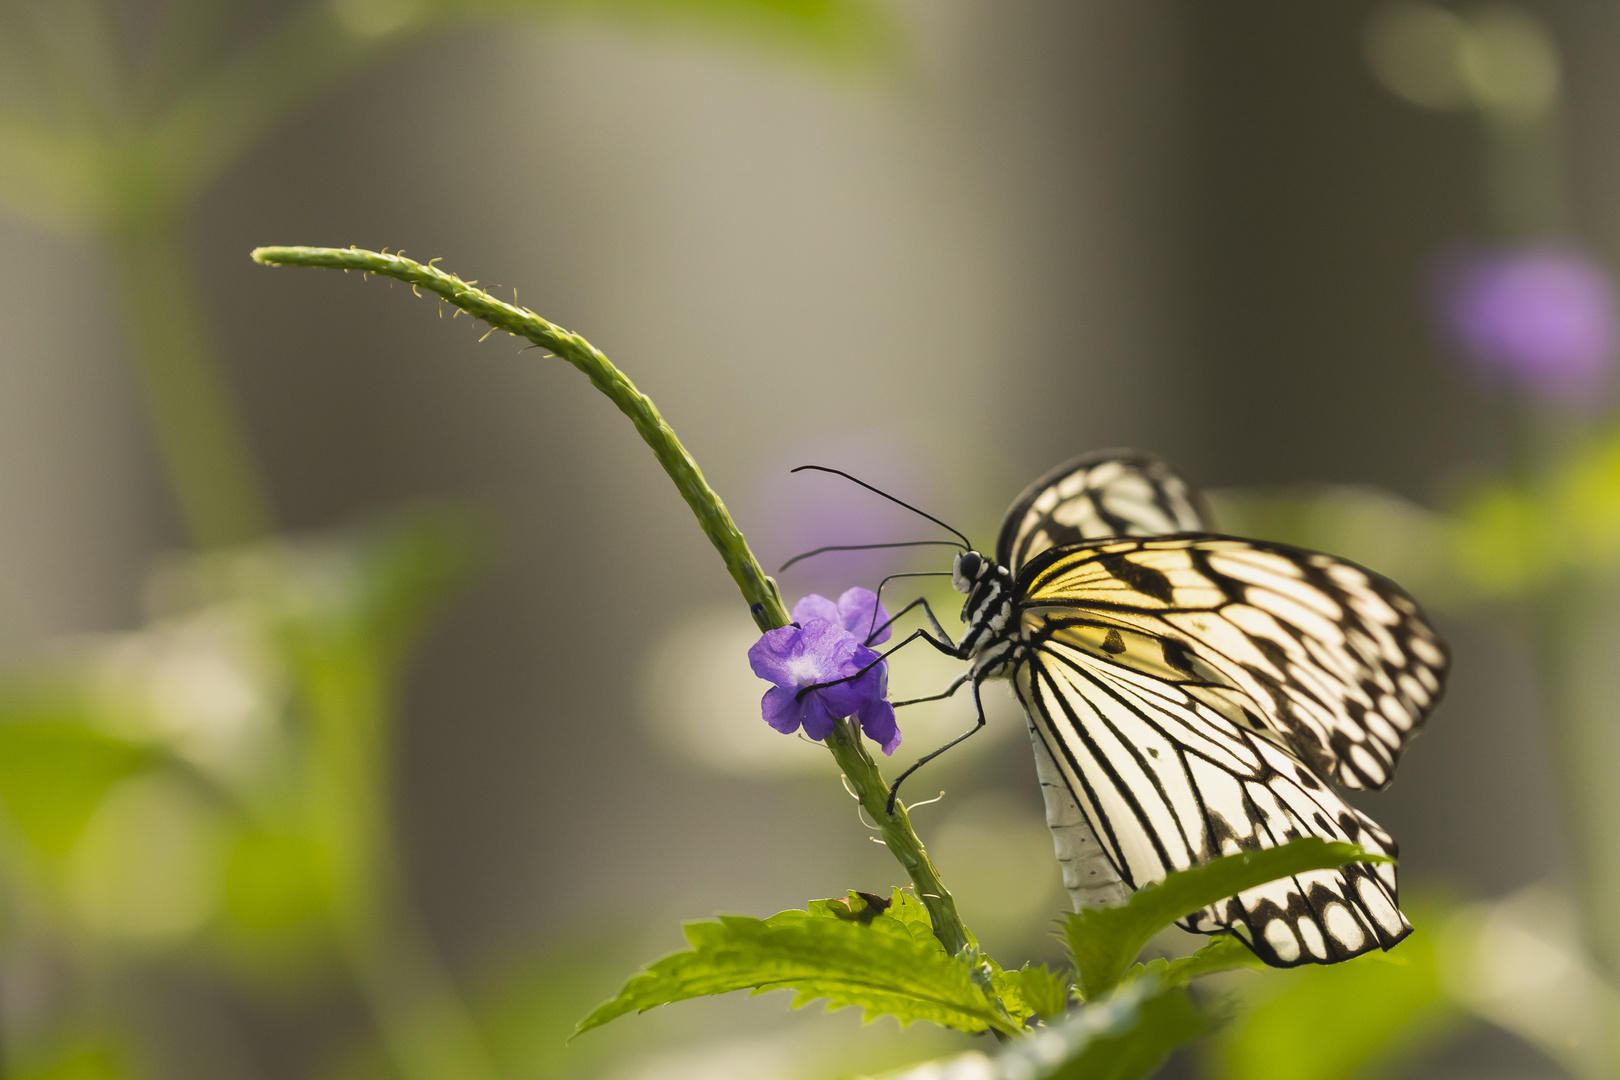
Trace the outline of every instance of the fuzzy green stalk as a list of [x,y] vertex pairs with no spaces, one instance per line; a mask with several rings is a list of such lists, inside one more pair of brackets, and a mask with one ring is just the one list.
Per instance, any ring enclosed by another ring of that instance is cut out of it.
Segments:
[[883,841],[911,878],[918,898],[928,910],[937,936],[953,956],[970,943],[970,937],[956,909],[954,900],[943,884],[922,843],[912,827],[904,804],[897,800],[893,814],[887,812],[889,787],[852,722],[838,721],[826,742],[856,797],[871,819],[879,824]]
[[[629,418],[681,493],[736,582],[758,626],[764,631],[788,625],[789,619],[774,582],[763,571],[723,503],[652,401],[590,343],[524,307],[505,303],[456,276],[400,256],[351,248],[261,247],[251,257],[263,264],[354,270],[393,278],[432,292],[494,328],[528,340],[574,365]],[[953,955],[972,940],[902,806],[886,813],[887,784],[860,739],[847,723],[840,723],[826,742],[865,810],[880,824],[885,844],[909,874],[918,895],[930,912],[936,935]]]
[[300,247],[260,247],[251,254],[259,263],[353,270],[387,276],[430,291],[496,329],[527,339],[575,366],[628,417],[672,480],[718,552],[749,605],[754,618],[762,630],[783,626],[790,621],[773,582],[765,575],[724,505],[650,399],[639,391],[603,354],[583,338],[553,324],[527,308],[507,304],[454,275],[400,256],[362,250]]

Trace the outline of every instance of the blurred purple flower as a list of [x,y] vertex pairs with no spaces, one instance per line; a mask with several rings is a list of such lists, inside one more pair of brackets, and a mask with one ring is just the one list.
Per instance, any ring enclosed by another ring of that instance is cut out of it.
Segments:
[[[891,628],[885,625],[889,620],[889,614],[871,590],[859,586],[844,591],[835,604],[826,597],[814,593],[806,595],[794,607],[792,613],[793,622],[802,623],[811,618],[819,618],[839,626],[853,634],[866,645],[880,644],[891,638]],[[880,628],[870,641],[865,640],[874,628]]]
[[[867,737],[880,744],[886,754],[892,754],[901,741],[893,706],[887,700],[887,666],[876,651],[860,643],[876,609],[880,624],[888,617],[869,590],[852,588],[837,603],[813,594],[802,599],[794,610],[796,624],[766,632],[748,651],[754,674],[775,684],[762,698],[762,716],[773,729],[788,735],[801,728],[813,740],[825,740],[837,719],[854,715]],[[798,692],[808,686],[850,677],[873,664],[860,678],[811,691],[800,698]],[[855,633],[845,627],[851,624],[859,628]]]
[[[918,458],[914,444],[863,427],[829,426],[826,417],[804,437],[784,441],[761,457],[752,482],[739,494],[734,516],[753,522],[748,539],[762,558],[777,562],[823,546],[915,540],[920,536],[915,517],[839,477],[816,473],[788,474],[790,469],[808,462],[844,468],[885,490],[903,492],[908,500],[928,507],[951,506],[949,495],[933,465]],[[845,582],[872,579],[900,568],[916,553],[875,549],[828,552],[794,566],[785,576],[784,587],[792,584],[797,595],[814,589],[835,596]]]
[[1616,356],[1617,320],[1615,288],[1608,271],[1592,257],[1572,247],[1542,246],[1512,249],[1473,249],[1443,257],[1437,272],[1437,313],[1443,335],[1487,377],[1501,377],[1531,392],[1574,400],[1600,389]]

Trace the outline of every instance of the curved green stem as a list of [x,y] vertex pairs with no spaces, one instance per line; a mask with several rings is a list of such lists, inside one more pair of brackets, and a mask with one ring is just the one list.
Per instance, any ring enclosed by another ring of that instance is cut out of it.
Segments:
[[[574,365],[628,417],[666,470],[724,561],[762,631],[786,625],[790,622],[774,582],[765,574],[724,505],[651,400],[641,393],[604,355],[583,338],[554,325],[532,311],[499,300],[458,277],[400,256],[351,248],[262,247],[252,253],[258,263],[354,270],[390,277],[430,291],[493,327],[526,339]],[[866,811],[880,824],[885,843],[909,875],[919,897],[930,912],[936,935],[953,955],[972,940],[902,806],[886,813],[887,785],[856,731],[846,722],[838,725],[826,742]]]
[[724,505],[650,399],[643,394],[603,354],[583,338],[554,325],[529,309],[507,304],[458,277],[400,256],[361,250],[296,247],[262,247],[251,254],[258,263],[356,270],[391,277],[431,291],[494,328],[525,338],[574,365],[630,419],[674,483],[724,561],[762,630],[786,625],[789,621],[774,583],[765,575]]
[[887,812],[889,786],[852,723],[847,720],[838,722],[826,741],[858,800],[872,820],[879,823],[884,843],[910,876],[917,896],[929,912],[936,935],[953,956],[973,941],[958,913],[952,896],[943,884],[922,843],[912,827],[905,806],[897,801],[893,815]]

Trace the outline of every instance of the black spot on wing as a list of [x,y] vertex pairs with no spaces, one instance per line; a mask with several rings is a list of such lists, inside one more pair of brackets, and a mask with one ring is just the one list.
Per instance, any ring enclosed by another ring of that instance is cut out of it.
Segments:
[[1176,670],[1189,675],[1194,674],[1192,655],[1186,644],[1177,639],[1167,637],[1160,640],[1164,659],[1167,665]]
[[1227,851],[1229,844],[1241,850],[1258,850],[1260,846],[1259,841],[1253,830],[1238,830],[1219,812],[1212,810],[1206,810],[1207,830],[1210,840],[1210,850],[1206,853],[1209,858],[1218,857]]
[[1173,602],[1174,591],[1168,576],[1153,568],[1141,565],[1123,554],[1102,555],[1099,561],[1106,571],[1131,588],[1165,604]]
[[[1282,678],[1286,679],[1290,661],[1286,650],[1278,642],[1266,637],[1255,635],[1249,635],[1250,642],[1266,659]],[[1268,683],[1276,681],[1277,676],[1272,676],[1263,671],[1250,666],[1251,673]]]
[[1108,529],[1111,535],[1121,536],[1140,531],[1135,522],[1113,511],[1101,497],[1102,491],[1087,492],[1086,497],[1091,504],[1096,515]]

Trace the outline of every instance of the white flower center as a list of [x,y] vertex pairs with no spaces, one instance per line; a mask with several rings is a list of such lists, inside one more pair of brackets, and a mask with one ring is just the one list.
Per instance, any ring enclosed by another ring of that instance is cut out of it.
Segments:
[[822,681],[819,667],[814,658],[807,655],[801,655],[791,660],[787,665],[796,685],[803,686]]

